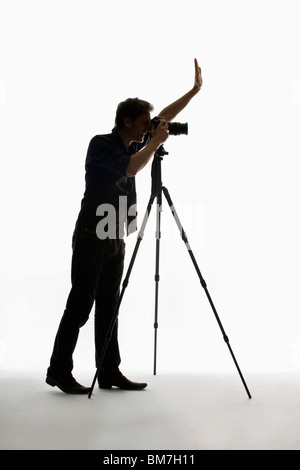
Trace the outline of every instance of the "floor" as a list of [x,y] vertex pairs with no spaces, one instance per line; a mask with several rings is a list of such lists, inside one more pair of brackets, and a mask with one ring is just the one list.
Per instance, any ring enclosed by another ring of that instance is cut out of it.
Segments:
[[[248,398],[244,387],[237,374],[179,374],[139,376],[129,376],[135,380],[149,381],[146,390],[132,392],[115,389],[109,390],[94,389],[92,397],[67,395],[45,384],[43,373],[35,372],[26,373],[2,372],[0,389],[1,405],[0,449],[5,450],[159,450],[300,450],[300,377],[296,374],[251,374],[244,377],[253,399]],[[93,378],[82,375],[76,379],[89,386]]]

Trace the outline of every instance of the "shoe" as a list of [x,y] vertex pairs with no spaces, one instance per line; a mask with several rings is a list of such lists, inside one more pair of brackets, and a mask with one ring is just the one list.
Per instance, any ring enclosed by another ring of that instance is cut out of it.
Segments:
[[147,383],[140,383],[131,381],[124,376],[118,369],[116,372],[112,374],[107,376],[99,377],[98,381],[99,385],[99,388],[104,389],[109,389],[113,387],[117,387],[121,389],[128,390],[141,390],[147,387]]
[[91,388],[89,388],[85,387],[78,383],[72,375],[66,379],[60,379],[53,377],[47,376],[46,379],[46,383],[51,386],[53,387],[57,386],[59,388],[64,392],[68,394],[88,394]]

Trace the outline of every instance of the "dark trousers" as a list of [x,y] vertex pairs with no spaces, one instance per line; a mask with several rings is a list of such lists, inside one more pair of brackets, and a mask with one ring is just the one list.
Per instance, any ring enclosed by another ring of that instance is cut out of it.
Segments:
[[[95,234],[85,231],[81,233],[75,233],[73,239],[73,250],[71,276],[72,284],[71,290],[67,300],[67,304],[58,329],[48,371],[48,375],[64,376],[69,375],[73,368],[73,361],[72,357],[77,341],[80,329],[87,321],[95,301],[95,336],[96,366],[104,344],[107,332],[119,298],[120,286],[124,267],[125,245],[123,239],[110,239],[100,240]],[[117,320],[103,361],[103,367],[105,371],[112,371],[118,368],[121,361],[118,343],[118,326]]]

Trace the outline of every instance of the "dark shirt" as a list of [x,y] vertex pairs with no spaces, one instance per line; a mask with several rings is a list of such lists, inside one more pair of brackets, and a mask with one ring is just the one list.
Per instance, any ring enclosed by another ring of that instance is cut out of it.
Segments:
[[[136,230],[136,198],[135,177],[126,177],[126,168],[132,155],[139,151],[149,141],[149,135],[146,136],[143,143],[132,143],[129,148],[125,147],[115,127],[110,134],[102,135],[97,135],[91,139],[88,147],[85,165],[85,178],[86,186],[83,198],[81,202],[81,207],[75,228],[80,230],[84,229],[95,233],[100,220],[108,220],[108,211],[111,206],[115,209],[115,217],[109,219],[110,227],[112,223],[115,223],[115,229],[116,237],[111,238],[122,238],[124,233],[124,223],[128,234]],[[124,210],[124,201],[126,201],[126,211],[120,209],[120,196],[122,201],[121,205]],[[114,211],[110,211],[112,216]]]

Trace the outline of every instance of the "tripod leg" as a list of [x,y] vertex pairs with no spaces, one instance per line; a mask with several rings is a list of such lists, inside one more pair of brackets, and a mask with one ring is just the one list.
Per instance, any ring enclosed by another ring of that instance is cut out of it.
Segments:
[[107,348],[112,335],[113,330],[118,317],[120,307],[124,294],[129,282],[129,278],[137,255],[139,247],[144,235],[144,231],[148,220],[155,196],[151,195],[146,211],[138,236],[137,240],[132,257],[130,261],[128,269],[126,275],[122,284],[122,288],[115,311],[106,335],[104,345],[100,355],[95,374],[88,396],[90,399],[98,376],[101,369]]
[[188,241],[186,234],[184,231],[179,219],[168,191],[165,187],[162,187],[162,190],[167,200],[169,206],[181,234],[182,239],[186,246],[200,280],[201,285],[205,292],[214,313],[216,319],[223,335],[223,339],[227,345],[231,355],[239,374],[246,391],[249,398],[251,398],[251,395],[249,391],[234,354],[230,345],[228,336],[226,334],[217,312],[210,295],[208,291],[206,283],[201,273]]
[[155,273],[155,308],[154,331],[154,365],[153,374],[156,375],[157,353],[157,343],[158,321],[158,296],[160,276],[159,273],[160,249],[160,245],[161,233],[160,229],[161,219],[161,197],[159,197],[157,201],[156,214],[156,232],[155,236],[156,240],[156,250]]

